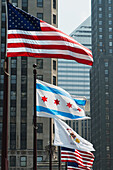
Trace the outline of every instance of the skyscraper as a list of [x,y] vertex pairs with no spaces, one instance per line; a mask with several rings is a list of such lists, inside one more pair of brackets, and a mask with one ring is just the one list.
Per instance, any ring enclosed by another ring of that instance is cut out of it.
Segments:
[[[26,169],[28,170],[33,169],[33,64],[36,63],[37,65],[37,78],[56,85],[57,83],[57,59],[38,59],[23,57],[16,58],[9,58],[9,70],[10,76],[9,80],[8,105],[8,143],[9,169]],[[14,5],[47,22],[57,27],[58,23],[57,19],[58,17],[58,0],[33,0],[35,1],[27,0],[10,0]],[[5,0],[0,0],[0,13],[1,19],[0,26],[1,36],[0,47],[1,45],[0,51],[1,55],[0,56],[0,111],[0,148],[1,150],[2,134],[2,127],[3,105],[3,99],[4,75],[4,71],[3,67],[4,63],[5,41]],[[45,118],[38,118],[37,127],[38,127],[37,132],[37,150],[38,155],[37,160],[39,162],[43,161],[43,166],[49,159],[49,154],[48,150],[49,142],[49,119]],[[52,137],[53,140],[53,134]],[[53,132],[53,127],[52,130]]]
[[[71,95],[84,96],[89,100],[87,100],[86,109],[86,113],[89,117],[90,115],[90,92],[90,68],[92,67],[85,65],[81,64],[74,61],[68,60],[64,60],[58,59],[58,85],[70,93]],[[91,38],[91,16],[89,16],[86,20],[79,25],[70,35],[72,37],[80,43],[91,50],[92,49]],[[91,121],[89,120],[83,120],[81,121],[66,121],[73,129],[83,137],[88,140],[90,141],[91,139]]]
[[113,45],[112,47],[113,41],[113,1],[111,0],[103,1],[105,0],[92,0],[92,48],[94,60],[94,64],[91,70],[91,103],[91,109],[92,131],[92,142],[94,145],[96,151],[95,152],[94,170],[112,170],[113,168],[113,147],[112,143],[113,139],[113,132],[112,134],[113,126],[112,122],[113,120],[113,103],[112,105],[113,97],[113,78],[112,80],[113,72]]
[[[88,99],[90,98],[90,74],[89,72],[91,67],[86,65],[81,64],[74,61],[68,60],[63,60],[59,59],[58,62],[58,85],[63,88],[71,94],[73,95],[84,96]],[[79,25],[70,35],[72,37],[83,45],[91,50],[92,49],[91,42],[91,17],[88,17],[84,22]]]

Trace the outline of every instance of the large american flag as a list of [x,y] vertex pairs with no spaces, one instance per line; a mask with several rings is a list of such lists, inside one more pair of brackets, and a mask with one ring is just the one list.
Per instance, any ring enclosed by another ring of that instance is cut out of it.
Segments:
[[91,65],[93,64],[93,61],[92,52],[69,36],[59,30],[51,25],[41,20],[12,5],[12,4],[8,2],[8,30],[7,51],[7,57],[13,57],[24,56],[28,57],[49,58],[60,58],[65,59],[74,60],[80,63]]
[[[89,152],[88,152],[77,150],[72,149],[63,147],[61,149],[61,161],[64,162],[70,162],[68,169],[71,169],[73,165],[74,169],[90,169],[93,165],[94,157],[93,153]],[[75,163],[79,166],[75,166],[74,164]]]

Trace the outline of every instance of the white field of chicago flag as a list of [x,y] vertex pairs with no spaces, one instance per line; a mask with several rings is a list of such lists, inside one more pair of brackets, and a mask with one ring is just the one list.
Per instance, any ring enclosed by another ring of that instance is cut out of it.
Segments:
[[59,58],[63,59],[74,60],[78,62],[83,64],[92,65],[93,63],[93,59],[92,52],[87,48],[82,45],[69,36],[59,30],[51,25],[33,16],[18,8],[14,6],[10,3],[8,1],[7,10],[8,8],[7,14],[8,12],[8,30],[7,51],[7,57],[14,57],[23,56],[28,57],[49,58]]
[[44,117],[59,118],[65,120],[84,119],[88,119],[90,118],[85,116],[85,111],[77,105],[73,99],[72,98],[70,94],[61,88],[57,86],[44,82],[45,81],[36,80],[36,97],[37,101],[36,102],[36,106],[37,116]]
[[69,126],[63,121],[59,119],[54,119],[55,127],[55,134],[54,145],[68,148],[76,149],[82,151],[95,151],[94,147],[93,149],[93,144],[92,144],[83,138],[79,135]]

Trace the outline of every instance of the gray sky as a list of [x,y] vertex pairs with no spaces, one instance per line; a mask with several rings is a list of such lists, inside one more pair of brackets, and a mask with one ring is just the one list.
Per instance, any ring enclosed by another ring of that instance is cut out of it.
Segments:
[[64,32],[64,33],[69,34],[75,29],[86,19],[87,19],[87,17],[91,15],[91,0],[58,0],[58,29],[59,29]]

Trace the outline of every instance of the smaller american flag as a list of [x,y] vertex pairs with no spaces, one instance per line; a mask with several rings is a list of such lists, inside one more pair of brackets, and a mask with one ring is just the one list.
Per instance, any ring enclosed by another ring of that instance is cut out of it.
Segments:
[[[68,170],[75,169],[82,169],[80,168],[85,169],[90,170],[90,169],[93,165],[94,157],[93,153],[84,151],[81,151],[73,149],[62,147],[61,150],[61,161],[64,162],[68,162]],[[76,162],[76,166],[75,164]],[[72,168],[73,167],[75,168]]]
[[77,163],[72,162],[68,162],[67,165],[67,170],[92,170],[88,167],[83,167],[79,165],[79,167]]

